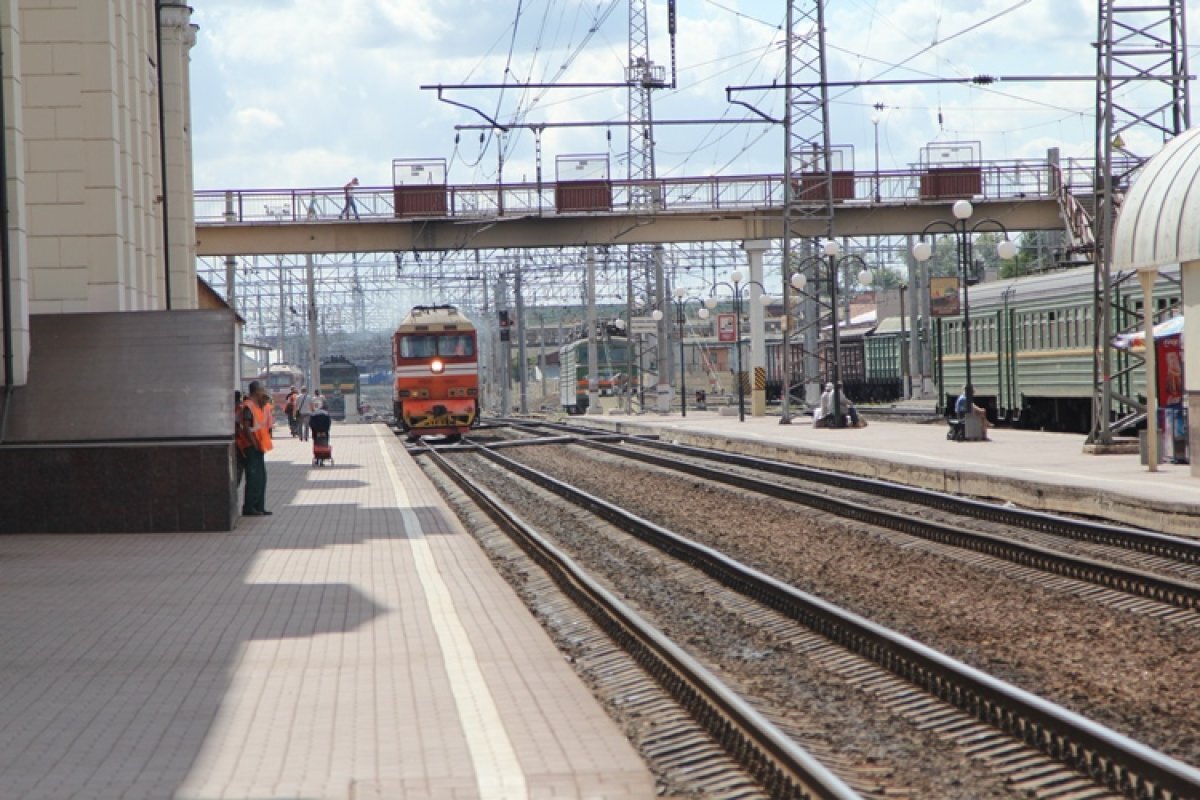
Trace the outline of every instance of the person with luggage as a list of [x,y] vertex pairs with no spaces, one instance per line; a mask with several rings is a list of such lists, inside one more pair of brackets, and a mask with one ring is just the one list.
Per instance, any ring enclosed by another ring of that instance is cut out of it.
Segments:
[[962,392],[956,400],[954,408],[955,414],[958,420],[965,422],[968,414],[972,415],[978,422],[982,440],[989,440],[988,434],[989,424],[986,409],[974,403],[974,388],[968,384],[963,387]]
[[310,418],[310,423],[313,445],[313,464],[317,466],[323,466],[326,459],[332,463],[332,451],[329,435],[332,419],[322,403],[314,411]]

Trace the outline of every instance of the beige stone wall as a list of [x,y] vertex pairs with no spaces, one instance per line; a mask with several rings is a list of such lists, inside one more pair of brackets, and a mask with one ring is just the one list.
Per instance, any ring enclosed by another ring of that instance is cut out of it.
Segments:
[[[0,42],[3,46],[3,85],[12,290],[15,384],[24,384],[29,347],[28,314],[196,308],[190,129],[189,52],[196,39],[188,5],[164,0],[159,26],[153,0],[0,0]],[[160,99],[167,157],[165,181],[160,130]],[[164,257],[164,231],[170,263],[169,290]],[[159,61],[157,34],[162,27],[162,65]]]
[[[24,96],[30,288],[30,312],[34,313],[167,309],[163,251],[163,212],[159,124],[159,83],[154,0],[21,0]],[[179,227],[191,222],[190,161],[178,156],[168,163],[167,192],[187,192],[189,202],[171,210],[175,221],[171,255],[173,263],[171,308],[195,307],[194,264],[187,251],[192,235],[179,235]],[[164,77],[170,76],[162,100],[177,120],[170,130],[178,137],[186,135],[186,59],[192,36],[185,6],[170,9],[171,24],[164,26]],[[188,152],[184,142],[171,142],[167,151]]]
[[173,308],[196,308],[198,303],[195,258],[194,186],[192,164],[190,101],[190,50],[196,40],[196,28],[189,23],[190,8],[176,0],[164,0],[162,15],[164,100],[163,105],[167,147],[166,151],[167,171],[171,177],[167,193],[168,240],[171,269],[171,295]]

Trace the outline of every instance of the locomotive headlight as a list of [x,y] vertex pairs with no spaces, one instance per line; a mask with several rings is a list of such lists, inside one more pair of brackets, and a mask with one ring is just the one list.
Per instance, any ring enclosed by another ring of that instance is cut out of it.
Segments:
[[445,366],[443,361],[439,359],[435,359],[431,362],[430,367],[433,374],[440,374],[444,372]]

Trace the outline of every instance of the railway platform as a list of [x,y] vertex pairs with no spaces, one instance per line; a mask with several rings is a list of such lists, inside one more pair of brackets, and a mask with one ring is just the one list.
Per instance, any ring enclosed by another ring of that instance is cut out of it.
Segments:
[[989,431],[990,441],[960,442],[946,440],[946,425],[871,420],[866,428],[848,429],[813,428],[809,416],[794,416],[791,424],[781,424],[778,414],[739,420],[736,414],[689,410],[687,415],[601,415],[571,418],[572,422],[628,433],[652,433],[679,443],[722,448],[931,489],[997,500],[1047,512],[1083,515],[1182,536],[1200,537],[1200,480],[1191,476],[1189,465],[1167,463],[1150,473],[1137,453],[1096,455],[1084,452],[1084,436],[1000,428]]
[[230,533],[6,535],[0,538],[0,720],[0,796],[26,800],[208,798],[330,798],[336,800],[392,800],[400,798],[643,798],[655,796],[655,782],[643,762],[395,438],[384,425],[336,425],[333,434],[334,466],[312,467],[310,444],[284,438],[268,456],[268,516],[242,519]]

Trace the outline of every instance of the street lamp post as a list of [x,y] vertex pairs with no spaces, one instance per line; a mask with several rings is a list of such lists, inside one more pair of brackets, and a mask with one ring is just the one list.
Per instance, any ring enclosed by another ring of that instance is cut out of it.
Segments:
[[[954,222],[939,220],[930,223],[922,230],[919,241],[912,247],[912,254],[918,262],[926,262],[932,255],[932,247],[925,239],[929,232],[938,228],[946,229],[955,235],[957,241],[962,292],[963,334],[966,402],[968,411],[972,408],[974,399],[971,366],[972,347],[968,282],[968,272],[971,262],[971,236],[986,227],[1001,232],[1005,238],[997,245],[997,255],[1002,259],[1007,260],[1015,257],[1017,247],[1008,237],[1008,231],[1003,224],[993,219],[983,219],[971,224],[970,219],[974,210],[972,204],[966,200],[957,200],[951,208],[955,218]],[[947,387],[941,386],[940,391],[944,394]]]
[[[626,357],[626,376],[624,390],[625,413],[633,415],[634,379],[636,374],[639,413],[644,413],[645,409],[643,376],[644,368],[642,353],[643,333],[635,333],[635,314],[640,314],[648,307],[655,306],[655,298],[636,296],[633,291],[632,278],[628,277],[628,293],[626,299],[626,318],[617,317],[614,321],[614,325],[621,334],[625,336]],[[661,319],[661,314],[656,307],[650,315],[656,322]],[[635,358],[634,347],[635,337],[640,344]]]
[[[838,287],[838,277],[841,265],[848,263],[857,263],[861,268],[857,278],[860,284],[867,286],[873,282],[873,276],[866,264],[860,256],[851,254],[839,259],[840,245],[836,240],[827,240],[823,246],[823,253],[828,259],[827,265],[820,256],[813,256],[799,263],[799,270],[791,277],[791,286],[800,293],[804,293],[807,286],[807,277],[802,270],[808,263],[826,264],[830,287],[831,337],[833,360],[831,369],[834,387],[833,399],[834,427],[844,427],[844,417],[841,407],[842,384],[841,375]],[[821,304],[819,298],[814,298]]]
[[[685,288],[677,286],[674,290],[672,302],[675,307],[679,347],[680,392],[681,402],[681,415],[686,417],[686,401],[687,397],[684,340],[685,311],[687,303],[691,301],[702,302],[700,298],[688,297]],[[708,309],[702,306],[697,313],[701,319],[707,319],[709,314]],[[655,309],[651,316],[656,320],[660,320],[664,314],[661,310]]]
[[760,301],[764,306],[769,306],[773,300],[762,285],[756,281],[743,281],[744,276],[739,270],[730,274],[730,282],[720,282],[714,283],[711,294],[704,302],[709,311],[715,309],[719,302],[715,293],[718,286],[724,286],[730,289],[733,302],[735,320],[739,421],[744,422],[745,416],[745,388],[743,380],[744,366],[742,350],[741,316],[743,295],[752,286],[757,286],[761,290]]

